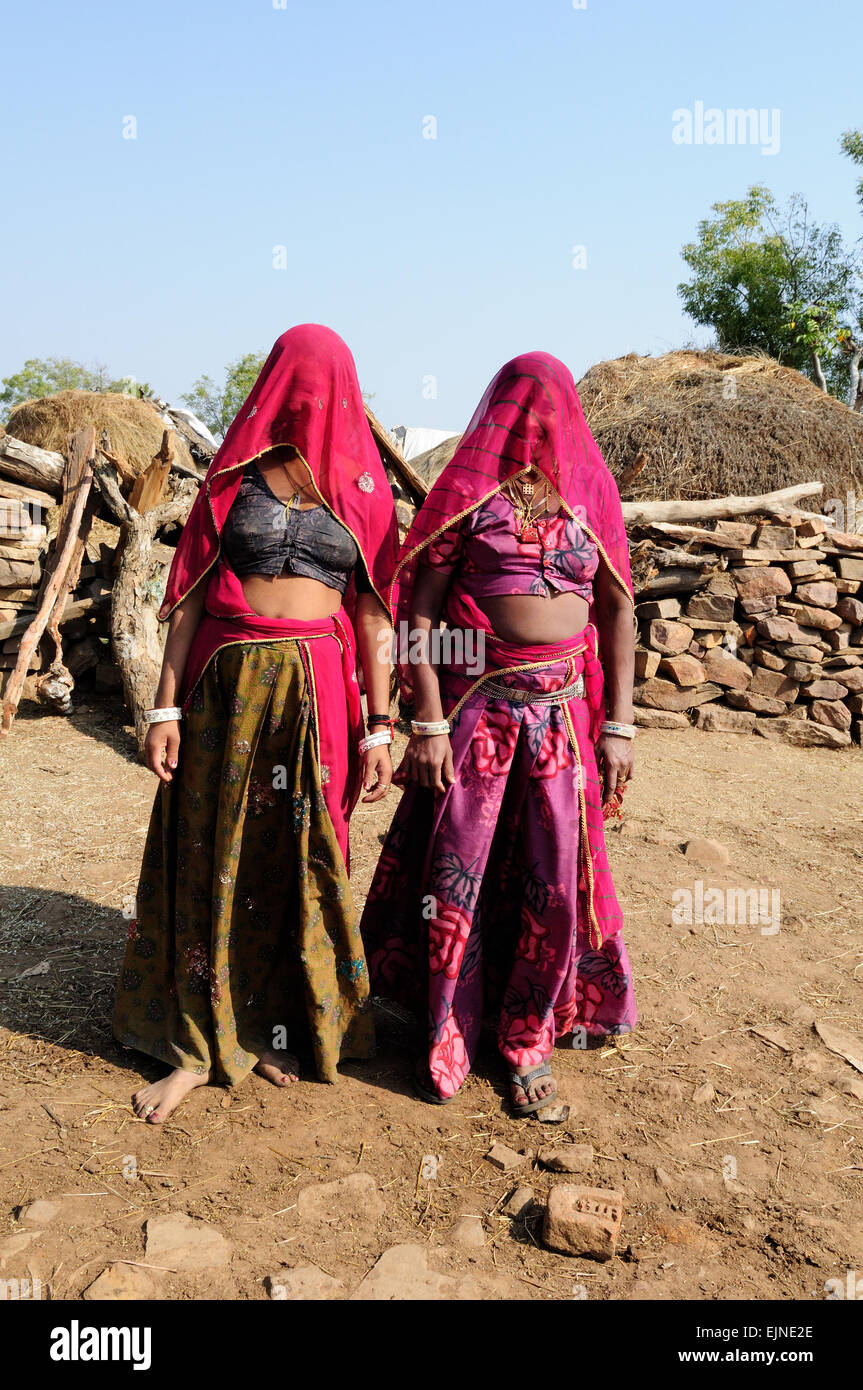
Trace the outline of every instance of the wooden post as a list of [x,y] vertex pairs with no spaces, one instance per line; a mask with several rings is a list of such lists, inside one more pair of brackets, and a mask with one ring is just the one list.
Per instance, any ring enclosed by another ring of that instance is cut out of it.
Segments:
[[[172,496],[152,506],[142,515],[122,496],[107,434],[103,434],[95,471],[96,483],[105,501],[123,527],[125,537],[112,593],[111,620],[112,651],[121,673],[125,697],[134,722],[137,747],[141,757],[148,727],[142,712],[152,706],[161,669],[163,646],[158,616],[159,596],[155,583],[154,537],[159,528],[170,522],[186,520],[196,493],[193,482],[185,479],[175,484]],[[170,468],[170,443],[167,430],[161,452],[156,457],[167,474]],[[143,484],[140,496],[155,489],[155,481]],[[144,478],[156,477],[150,468]]]
[[[22,637],[16,664],[9,677],[4,694],[1,732],[8,736],[17,710],[31,658],[52,616],[54,608],[58,605],[58,617],[62,614],[67,596],[76,581],[93,514],[88,505],[92,481],[95,450],[95,427],[89,426],[78,431],[70,438],[68,462],[65,469],[63,509],[54,552],[47,561],[36,614]],[[59,638],[55,623],[52,631],[58,646],[59,660]]]

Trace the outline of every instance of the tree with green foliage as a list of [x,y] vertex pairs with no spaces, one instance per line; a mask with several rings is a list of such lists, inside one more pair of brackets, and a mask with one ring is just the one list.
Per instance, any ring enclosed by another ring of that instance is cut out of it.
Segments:
[[[857,241],[858,250],[855,279],[855,304],[851,315],[853,323],[844,327],[840,334],[840,349],[847,359],[849,375],[848,403],[859,412],[863,412],[863,373],[860,368],[863,357],[863,257],[860,253],[863,237]],[[863,168],[863,131],[849,130],[844,133],[840,141],[841,149],[859,168]],[[863,175],[858,179],[856,190],[859,203],[863,213]]]
[[147,383],[137,383],[133,377],[112,380],[106,366],[100,365],[90,368],[68,358],[50,357],[46,359],[28,359],[19,372],[0,381],[0,414],[4,423],[14,407],[24,401],[39,398],[70,389],[149,396],[153,391]]
[[744,199],[713,204],[714,217],[698,224],[698,240],[685,246],[681,254],[693,277],[677,287],[686,311],[697,323],[714,328],[719,349],[732,352],[761,351],[809,375],[824,391],[842,389],[847,381],[848,370],[841,344],[853,300],[854,263],[837,226],[820,227],[811,221],[807,204],[802,195],[794,195],[782,211],[767,188],[753,185]]
[[223,439],[230,425],[249,393],[267,356],[265,352],[250,352],[229,364],[225,370],[225,381],[220,387],[208,374],[198,378],[189,392],[180,399],[205,423],[216,438]]

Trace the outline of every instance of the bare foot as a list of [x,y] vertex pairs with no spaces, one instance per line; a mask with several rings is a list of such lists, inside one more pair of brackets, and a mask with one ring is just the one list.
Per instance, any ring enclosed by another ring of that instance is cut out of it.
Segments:
[[[557,1093],[557,1085],[552,1075],[547,1075],[534,1078],[522,1085],[516,1085],[514,1081],[510,1082],[513,1107],[516,1111],[540,1101],[546,1100],[550,1103],[555,1097]],[[515,1069],[518,1075],[525,1077],[535,1068],[523,1067]]]
[[282,1087],[297,1082],[299,1078],[299,1064],[295,1056],[284,1051],[269,1050],[263,1054],[254,1068],[256,1073],[274,1085]]
[[191,1091],[199,1086],[207,1084],[212,1080],[212,1072],[200,1074],[177,1068],[161,1080],[142,1088],[133,1094],[132,1102],[136,1115],[150,1124],[161,1124]]

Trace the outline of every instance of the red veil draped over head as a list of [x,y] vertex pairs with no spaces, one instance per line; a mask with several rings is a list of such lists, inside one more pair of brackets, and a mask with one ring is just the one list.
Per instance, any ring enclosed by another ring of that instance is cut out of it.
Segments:
[[[244,465],[277,446],[293,445],[301,456],[322,499],[349,530],[359,546],[370,579],[379,596],[385,601],[397,551],[398,537],[390,487],[367,420],[353,356],[344,341],[332,329],[310,323],[291,328],[277,339],[246,401],[235,418],[211,464],[177,546],[159,616],[164,620],[219,559],[221,529],[239,488]],[[236,578],[228,571],[222,589]],[[238,601],[243,608],[241,587],[237,580]]]
[[401,548],[388,600],[398,623],[409,618],[417,565],[426,546],[526,468],[534,465],[551,484],[567,509],[592,537],[613,577],[633,599],[627,540],[616,484],[587,425],[571,372],[562,362],[547,353],[531,352],[512,359],[493,377],[453,457],[434,484]]

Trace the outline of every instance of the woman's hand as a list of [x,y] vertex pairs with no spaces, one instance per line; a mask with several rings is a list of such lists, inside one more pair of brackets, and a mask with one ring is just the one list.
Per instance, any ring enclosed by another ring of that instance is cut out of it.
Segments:
[[392,782],[393,768],[388,744],[384,744],[368,750],[363,756],[363,786],[367,793],[361,800],[365,803],[373,803],[385,796]]
[[177,721],[172,720],[150,724],[145,740],[145,764],[162,782],[170,783],[177,765],[180,740],[180,727]]
[[597,753],[603,775],[603,802],[607,803],[626,783],[634,774],[634,759],[633,740],[604,733],[597,742]]
[[436,791],[443,792],[447,790],[447,785],[456,782],[450,738],[446,734],[429,736],[412,735],[399,770],[399,779],[415,782],[421,786],[429,787]]

